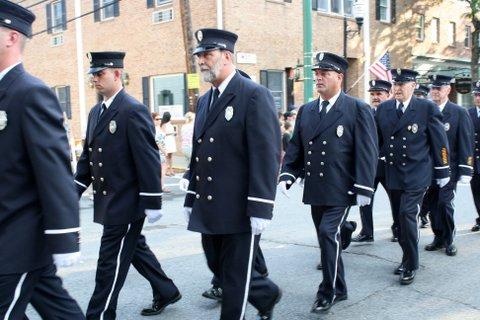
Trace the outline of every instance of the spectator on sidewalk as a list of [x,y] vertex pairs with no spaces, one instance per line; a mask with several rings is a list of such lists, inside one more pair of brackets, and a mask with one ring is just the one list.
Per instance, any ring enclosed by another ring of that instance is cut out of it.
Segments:
[[192,140],[194,128],[195,113],[191,112],[187,112],[185,115],[186,123],[182,126],[181,131],[181,140],[182,152],[186,159],[188,164],[190,161],[192,149]]
[[168,112],[164,112],[161,120],[160,127],[163,132],[165,136],[165,140],[166,162],[167,166],[166,175],[169,176],[173,176],[174,174],[172,167],[172,163],[173,153],[177,152],[176,146],[175,135],[176,137],[175,129],[171,123],[171,114]]
[[163,192],[166,193],[172,192],[164,186],[166,173],[167,169],[166,159],[165,140],[165,135],[161,129],[160,124],[162,119],[158,113],[154,112],[151,115],[155,125],[155,140],[157,144],[159,151],[161,166],[161,183]]

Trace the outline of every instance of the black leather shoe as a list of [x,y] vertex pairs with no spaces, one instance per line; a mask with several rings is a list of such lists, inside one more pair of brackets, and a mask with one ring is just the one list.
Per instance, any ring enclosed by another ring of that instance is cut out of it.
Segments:
[[420,228],[427,228],[429,223],[429,221],[427,217],[421,216],[420,219],[421,220],[420,223]]
[[353,238],[352,237],[352,242],[373,242],[374,240],[373,236],[369,236],[361,234],[360,234]]
[[202,296],[206,298],[218,301],[222,301],[222,289],[218,287],[214,286],[211,287],[211,288],[202,293]]
[[446,246],[446,250],[445,251],[448,256],[455,256],[457,253],[457,249],[455,245],[453,244],[451,244]]
[[342,249],[343,250],[347,249],[351,242],[353,233],[356,229],[358,224],[354,221],[346,221],[342,227],[341,229],[341,233]]
[[269,320],[273,319],[273,310],[276,304],[281,300],[282,296],[282,292],[279,288],[279,292],[277,297],[274,301],[274,302],[268,310],[264,312],[260,312],[260,310],[257,315],[257,320]]
[[317,270],[322,270],[323,268],[323,266],[321,262],[319,262],[316,267]]
[[441,249],[445,247],[440,241],[436,240],[433,241],[433,242],[425,246],[425,250],[428,251],[436,251]]
[[173,304],[180,300],[182,297],[179,291],[174,296],[168,299],[160,300],[158,300],[154,299],[151,308],[146,308],[141,311],[141,315],[144,316],[151,316],[160,314],[168,305]]
[[323,298],[317,298],[312,307],[311,310],[312,313],[324,313],[330,309],[334,304],[340,301],[346,300],[349,297],[345,294],[346,295],[342,295],[336,296],[333,302],[329,299]]
[[480,224],[478,223],[476,223],[471,229],[472,232],[476,232],[480,231]]
[[403,273],[404,272],[404,268],[403,264],[401,264],[394,270],[394,274],[397,275],[399,275]]
[[398,242],[398,237],[394,236],[392,236],[390,241],[393,242]]
[[404,270],[400,277],[400,284],[403,285],[407,285],[411,284],[414,280],[416,273],[416,271],[414,270]]

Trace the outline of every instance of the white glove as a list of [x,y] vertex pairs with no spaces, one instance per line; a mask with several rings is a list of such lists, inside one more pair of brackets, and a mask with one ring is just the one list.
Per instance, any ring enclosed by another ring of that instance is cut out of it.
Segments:
[[186,192],[188,191],[189,181],[188,179],[182,178],[179,182],[179,188],[181,191]]
[[281,193],[288,198],[290,198],[287,188],[287,184],[292,184],[291,181],[282,181],[278,183],[278,188],[279,188]]
[[436,181],[437,183],[440,188],[442,188],[446,185],[447,185],[450,180],[450,177],[446,177],[448,178],[436,179]]
[[472,178],[471,176],[462,175],[461,177],[460,175],[459,181],[460,183],[465,184],[469,184]]
[[356,198],[357,202],[357,203],[360,207],[370,205],[371,201],[371,198],[363,195],[357,194]]
[[256,235],[260,235],[266,228],[269,224],[270,224],[271,220],[261,218],[253,217],[252,217],[250,218],[251,222],[252,234]]
[[72,253],[54,254],[52,254],[54,262],[57,267],[58,268],[65,267],[69,267],[75,264],[79,261],[81,256],[80,252],[76,252]]
[[184,207],[184,214],[187,225],[189,224],[190,216],[192,212],[192,208],[188,207]]
[[159,220],[163,215],[163,213],[161,209],[145,209],[145,214],[147,215],[147,219],[149,223],[153,223]]

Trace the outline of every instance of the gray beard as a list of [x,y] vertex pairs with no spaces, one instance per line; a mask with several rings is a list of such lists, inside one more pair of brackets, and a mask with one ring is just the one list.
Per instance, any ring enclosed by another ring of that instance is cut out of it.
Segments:
[[220,73],[221,65],[221,59],[218,59],[211,69],[201,71],[201,73],[203,81],[211,83],[217,79]]

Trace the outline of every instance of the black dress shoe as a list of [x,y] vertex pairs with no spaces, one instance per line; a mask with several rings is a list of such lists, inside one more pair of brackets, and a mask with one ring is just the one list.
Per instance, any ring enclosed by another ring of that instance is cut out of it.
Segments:
[[343,295],[340,295],[335,297],[335,298],[332,303],[331,299],[321,298],[317,298],[312,307],[311,312],[314,313],[323,313],[327,311],[336,303],[340,301],[346,300],[348,298],[347,294]]
[[347,249],[351,242],[353,233],[356,229],[358,224],[354,221],[346,221],[342,227],[341,229],[341,233],[342,249],[343,250]]
[[353,238],[352,237],[352,242],[373,242],[374,240],[373,236],[363,235],[364,234],[360,234]]
[[141,311],[141,315],[144,316],[151,316],[160,314],[168,305],[173,304],[178,301],[182,298],[182,297],[179,291],[175,295],[168,299],[160,300],[154,299],[151,308],[146,308]]
[[457,249],[455,245],[453,244],[451,244],[446,246],[446,250],[445,251],[448,256],[455,256],[457,253]]
[[398,242],[398,237],[394,236],[393,235],[390,241],[393,242]]
[[323,268],[323,266],[321,262],[319,262],[316,267],[317,270],[322,270]]
[[476,223],[471,229],[472,232],[476,232],[480,231],[480,224],[478,223]]
[[202,296],[206,298],[218,301],[222,301],[222,289],[218,287],[214,286],[211,287],[211,288],[202,293]]
[[429,223],[429,221],[427,217],[422,216],[421,218],[420,216],[420,228],[427,228]]
[[400,277],[400,284],[404,285],[408,285],[411,284],[414,280],[416,273],[416,271],[414,270],[404,270]]
[[261,312],[259,311],[257,315],[257,320],[269,320],[273,319],[273,310],[276,304],[281,300],[282,296],[282,292],[279,288],[279,292],[276,299],[275,299],[273,303],[267,311]]
[[404,268],[403,264],[401,264],[394,270],[394,274],[397,275],[399,275],[403,273],[404,272]]
[[436,240],[433,241],[433,242],[425,246],[425,250],[428,251],[436,251],[441,249],[445,247],[440,241]]

